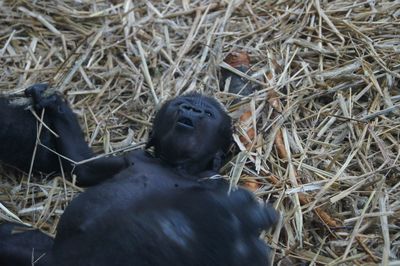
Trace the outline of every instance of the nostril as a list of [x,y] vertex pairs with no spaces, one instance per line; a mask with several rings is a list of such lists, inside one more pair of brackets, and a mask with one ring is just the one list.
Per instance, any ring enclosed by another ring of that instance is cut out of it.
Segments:
[[183,105],[180,105],[180,109],[186,111],[190,111],[191,110],[191,106],[185,104],[181,104]]
[[189,110],[191,108],[189,106],[185,105],[183,105],[182,108],[186,110]]

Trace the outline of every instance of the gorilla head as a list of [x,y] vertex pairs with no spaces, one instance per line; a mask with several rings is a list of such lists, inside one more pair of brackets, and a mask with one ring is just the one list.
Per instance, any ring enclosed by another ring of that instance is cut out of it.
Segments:
[[173,99],[165,103],[156,115],[153,125],[152,133],[149,140],[147,147],[154,146],[156,156],[161,158],[170,164],[182,167],[189,171],[194,172],[197,170],[219,170],[224,156],[228,150],[232,141],[232,132],[231,119],[222,108],[222,107],[215,99],[196,93],[191,93]]

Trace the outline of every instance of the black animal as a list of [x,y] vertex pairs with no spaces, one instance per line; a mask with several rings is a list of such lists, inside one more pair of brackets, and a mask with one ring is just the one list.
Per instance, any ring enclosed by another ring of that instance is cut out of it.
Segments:
[[[36,84],[29,88],[25,91],[26,95],[32,97],[34,102],[34,110],[40,118],[44,107],[45,111],[43,121],[46,126],[54,131],[58,136],[55,135],[42,125],[39,136],[39,122],[33,115],[27,106],[16,105],[10,103],[10,98],[4,97],[0,98],[0,114],[2,118],[0,122],[0,161],[24,171],[28,172],[33,159],[33,170],[46,173],[60,172],[60,167],[62,167],[66,173],[73,173],[78,176],[77,183],[82,186],[88,186],[110,177],[121,170],[127,168],[131,163],[125,156],[101,158],[83,164],[75,165],[70,161],[58,156],[57,153],[75,162],[77,162],[94,157],[95,155],[85,141],[84,136],[77,119],[65,100],[61,96],[54,94],[48,97],[43,97],[42,94],[47,88],[47,84]],[[37,148],[35,152],[35,145]]]
[[[207,170],[218,171],[232,140],[231,122],[230,118],[222,109],[219,103],[214,99],[197,94],[191,94],[174,99],[164,104],[155,119],[152,134],[146,148],[154,146],[155,150],[155,155],[171,166],[190,174],[195,174]],[[39,138],[41,145],[37,146],[33,167],[37,171],[48,173],[59,172],[60,162],[65,172],[72,172],[78,176],[77,181],[79,185],[84,186],[94,185],[114,175],[132,164],[135,156],[135,152],[127,156],[117,156],[97,159],[83,164],[74,165],[70,160],[77,162],[94,157],[93,153],[85,141],[83,134],[76,117],[64,99],[56,94],[46,97],[41,96],[47,87],[47,84],[37,84],[27,89],[25,93],[33,98],[35,110],[39,117],[45,108],[44,123],[56,133],[58,137],[49,131],[46,127],[42,127]],[[23,106],[10,105],[8,98],[0,98],[0,113],[4,118],[0,123],[0,142],[4,145],[0,146],[0,160],[25,171],[29,171],[38,134],[38,120]],[[55,151],[63,156],[59,158],[57,154],[49,150]]]
[[[47,259],[43,260],[44,265],[125,265],[132,261],[132,265],[265,265],[267,256],[266,246],[257,239],[260,230],[269,226],[276,220],[276,213],[270,208],[266,209],[256,203],[249,192],[240,189],[227,197],[228,185],[224,180],[208,178],[217,174],[232,140],[231,122],[229,117],[214,99],[197,94],[191,94],[176,98],[164,104],[156,116],[151,136],[147,146],[154,146],[155,156],[144,150],[134,151],[123,158],[130,166],[113,176],[107,176],[102,173],[97,173],[95,167],[86,169],[77,177],[89,184],[101,183],[88,189],[72,201],[63,214],[57,228],[57,235],[54,245],[48,253]],[[50,123],[61,138],[55,138],[56,151],[75,160],[92,155],[83,138],[76,120],[67,104],[58,96],[42,97],[40,87],[34,87],[27,92],[33,97],[36,110],[45,109]],[[176,228],[188,228],[169,234],[161,230],[164,220],[166,224],[180,223]],[[108,166],[105,159],[100,166]],[[39,243],[31,247],[42,248]],[[195,233],[187,235],[187,230]],[[178,245],[181,240],[186,244]]]
[[[52,247],[28,238],[34,238],[40,232],[30,231],[24,233],[25,239],[19,236],[18,241],[33,242],[32,247],[20,246],[17,241],[4,245],[0,227],[0,264],[6,266],[23,266],[31,265],[32,257],[37,261],[34,265],[39,266],[57,265],[61,266],[78,265],[90,265],[103,266],[114,265],[167,266],[217,266],[224,265],[239,266],[243,265],[262,266],[268,265],[268,249],[264,242],[258,238],[260,231],[271,226],[277,218],[275,211],[269,208],[263,207],[256,202],[250,193],[242,189],[232,192],[229,196],[219,188],[194,187],[178,190],[173,193],[166,191],[115,209],[111,209],[90,221],[76,234],[71,235],[57,234]],[[60,223],[58,230],[64,230]],[[11,251],[15,251],[10,255],[4,254]]]
[[10,223],[0,224],[0,265],[5,266],[19,266],[32,265],[32,263],[45,257],[51,249],[53,245],[53,238],[50,237],[38,230],[33,230],[29,228]]
[[172,167],[178,168],[189,174],[194,174],[208,170],[217,172],[221,167],[227,152],[232,142],[232,132],[231,119],[216,100],[196,93],[180,96],[165,103],[156,115],[153,125],[152,133],[149,141],[147,147],[155,146],[155,155]]

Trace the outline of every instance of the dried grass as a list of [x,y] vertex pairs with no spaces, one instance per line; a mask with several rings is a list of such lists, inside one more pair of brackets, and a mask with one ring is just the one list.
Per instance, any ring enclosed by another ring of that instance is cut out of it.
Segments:
[[[18,1],[0,1],[1,36],[0,41],[0,91],[6,94],[19,94],[28,86],[34,83],[47,81],[56,89],[65,93],[74,108],[80,115],[83,127],[94,150],[108,153],[132,143],[139,143],[146,140],[154,112],[165,99],[193,90],[214,95],[225,104],[237,120],[242,109],[251,110],[252,116],[249,123],[238,122],[235,139],[243,151],[223,168],[234,182],[246,183],[261,197],[271,200],[284,217],[275,229],[264,237],[272,245],[274,264],[283,265],[304,262],[311,264],[398,265],[400,261],[400,152],[400,64],[400,3],[396,1],[318,1],[235,1],[218,4],[210,1],[95,1]],[[21,220],[53,234],[58,220],[68,202],[82,190],[61,177],[42,180],[3,170],[0,176],[0,219]],[[219,67],[230,68],[222,60],[229,52],[244,49],[252,59],[254,75],[250,78],[261,85],[260,91],[240,104],[230,105],[234,96],[226,92],[219,92],[218,75]],[[251,138],[244,136],[250,126],[257,133]],[[244,139],[252,144],[239,143]]]

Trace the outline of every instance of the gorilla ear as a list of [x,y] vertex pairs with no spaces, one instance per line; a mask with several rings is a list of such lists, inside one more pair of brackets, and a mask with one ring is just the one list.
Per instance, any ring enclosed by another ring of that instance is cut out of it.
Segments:
[[224,151],[220,150],[219,149],[215,155],[214,155],[212,163],[212,167],[213,171],[219,172],[220,168],[221,169],[226,156],[226,153]]
[[154,130],[152,130],[149,135],[148,140],[146,144],[145,149],[152,148],[150,147],[155,147],[156,145],[155,137],[154,134]]

